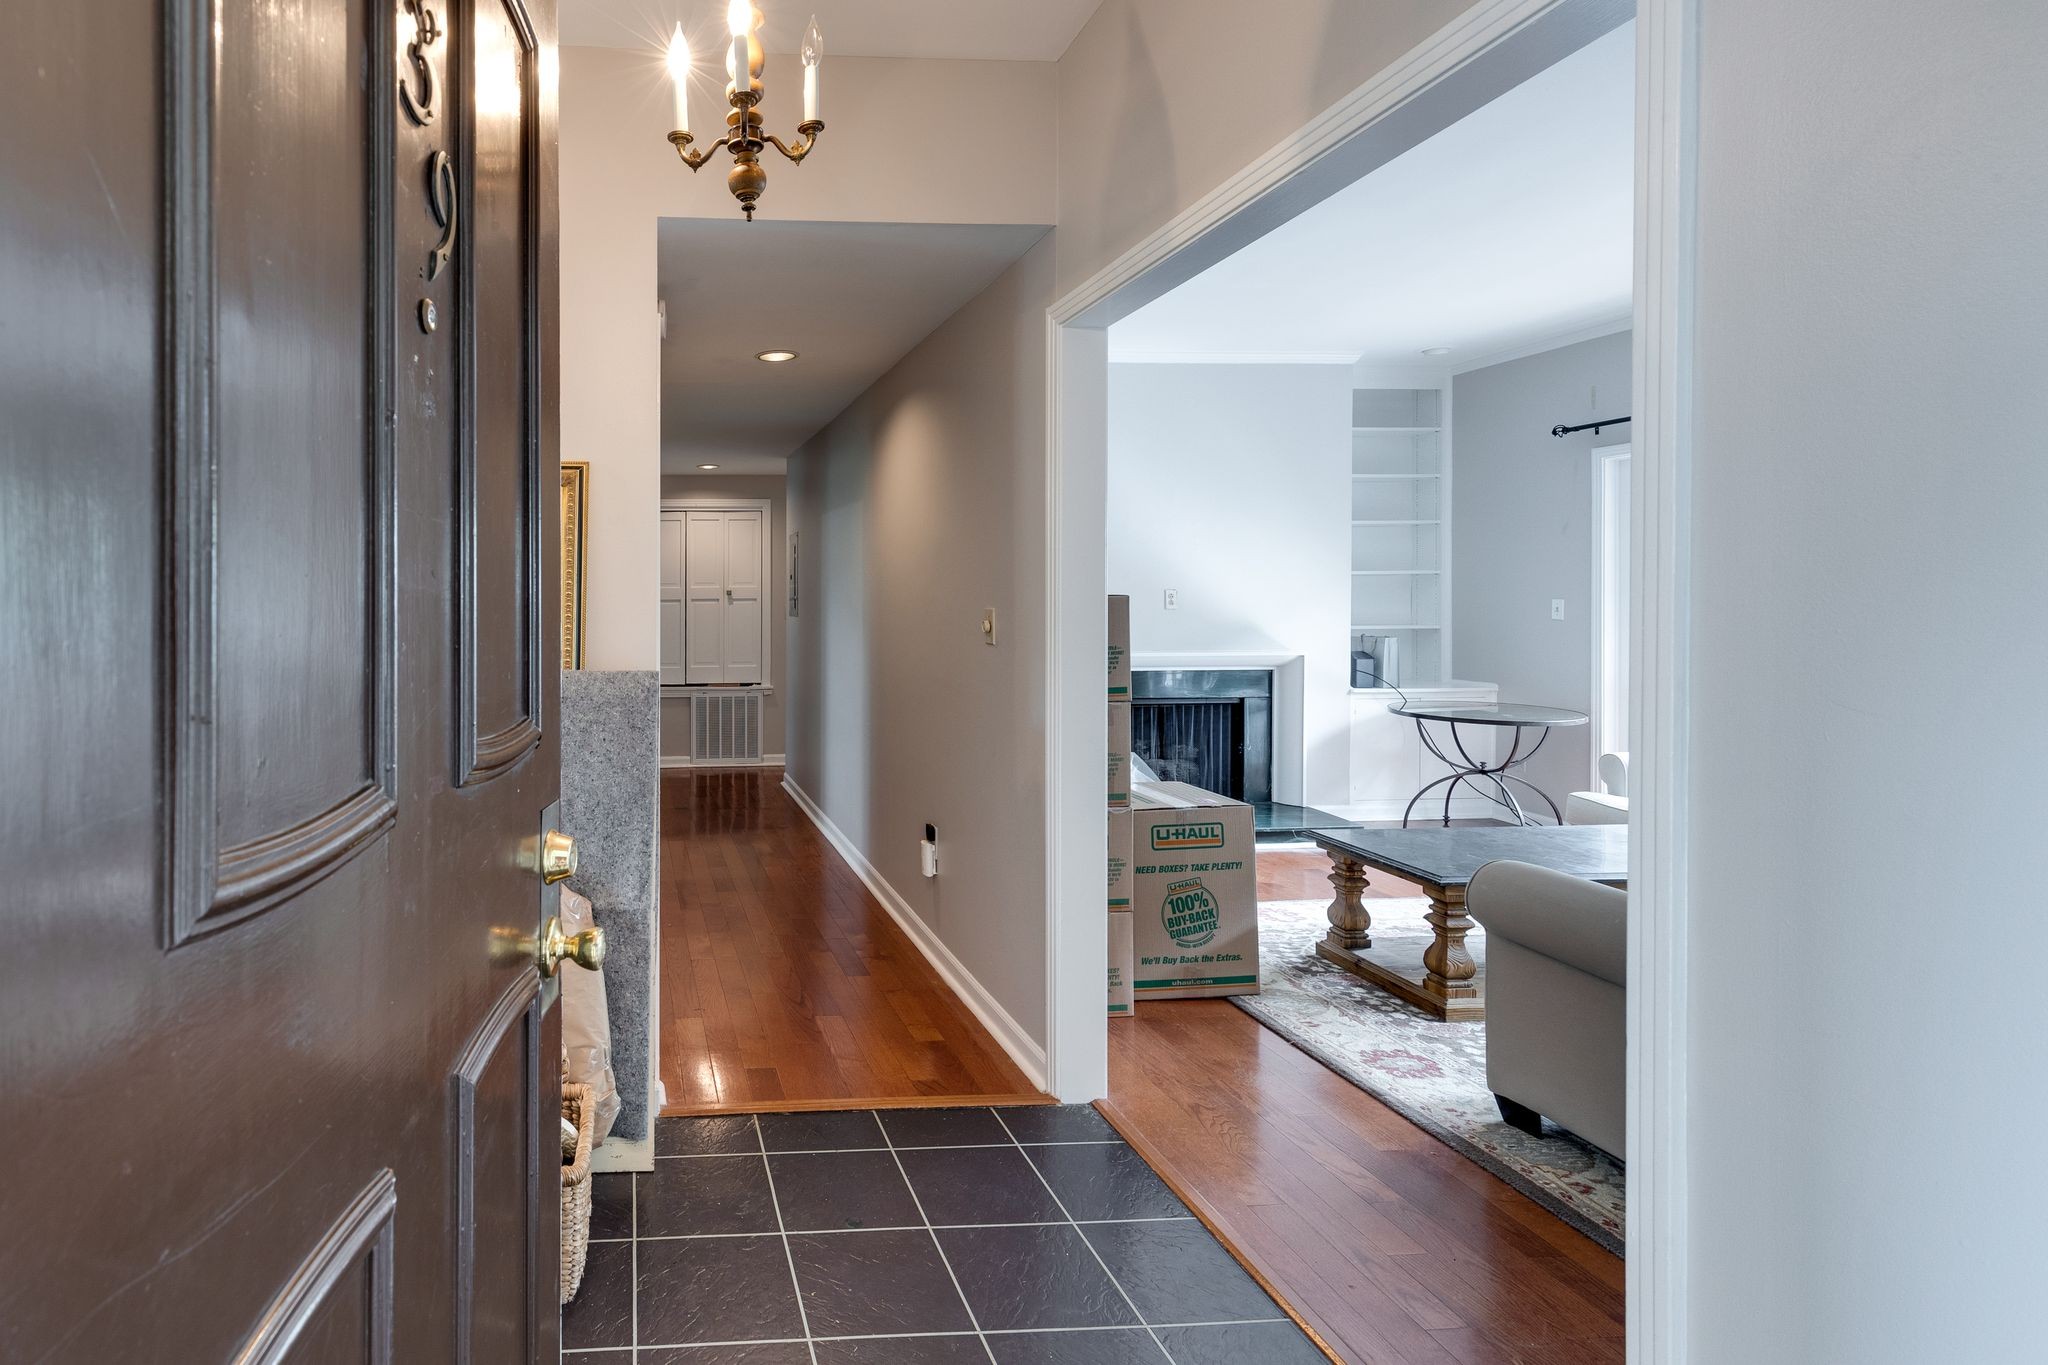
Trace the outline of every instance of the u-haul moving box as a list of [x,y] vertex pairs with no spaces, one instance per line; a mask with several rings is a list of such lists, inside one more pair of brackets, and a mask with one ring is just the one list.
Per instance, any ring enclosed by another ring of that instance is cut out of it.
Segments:
[[1112,912],[1132,910],[1133,856],[1133,813],[1128,809],[1108,811],[1107,892],[1107,909]]
[[1133,841],[1134,996],[1138,999],[1219,996],[1259,992],[1259,959],[1253,812],[1249,805],[1182,783],[1135,783],[1132,792]]
[[1126,808],[1130,803],[1132,727],[1131,704],[1127,702],[1111,702],[1108,707],[1107,805],[1113,809]]
[[1112,701],[1129,701],[1131,694],[1130,613],[1130,598],[1124,595],[1108,595],[1107,697]]
[[1108,985],[1107,1012],[1110,1017],[1129,1017],[1135,1011],[1132,988],[1133,954],[1133,915],[1127,911],[1108,914]]

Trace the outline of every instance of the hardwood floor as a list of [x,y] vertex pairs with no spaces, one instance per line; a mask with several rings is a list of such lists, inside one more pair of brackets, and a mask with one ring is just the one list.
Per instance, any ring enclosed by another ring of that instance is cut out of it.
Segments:
[[[1222,1000],[1147,1002],[1133,1018],[1111,1024],[1111,1094],[1103,1112],[1347,1362],[1395,1365],[1595,1365],[1623,1360],[1624,1263]],[[1269,900],[1328,896],[1327,859],[1316,853],[1260,854],[1260,896]],[[1376,876],[1370,896],[1414,896],[1416,887]]]
[[[1110,1027],[1111,1096],[1102,1111],[1344,1361],[1381,1365],[1595,1365],[1623,1361],[1623,1263],[1222,1000],[1155,1002]],[[782,790],[775,770],[665,772],[662,789],[662,1058],[671,1114],[1043,1100]],[[1330,894],[1321,853],[1264,853],[1258,861],[1262,899],[1311,899]],[[1368,896],[1414,896],[1415,887],[1376,876]]]
[[661,787],[661,1063],[670,1114],[964,1103],[984,1104],[1045,1101],[778,784],[779,769],[666,770]]

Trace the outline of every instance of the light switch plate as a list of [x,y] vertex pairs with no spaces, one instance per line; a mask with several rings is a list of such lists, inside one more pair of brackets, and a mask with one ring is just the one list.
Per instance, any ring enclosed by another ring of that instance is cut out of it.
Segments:
[[993,647],[996,643],[996,616],[995,609],[990,608],[985,610],[981,623],[981,630],[984,636],[985,643]]
[[1560,599],[1551,600],[1551,619],[1561,621],[1565,619],[1565,599]]

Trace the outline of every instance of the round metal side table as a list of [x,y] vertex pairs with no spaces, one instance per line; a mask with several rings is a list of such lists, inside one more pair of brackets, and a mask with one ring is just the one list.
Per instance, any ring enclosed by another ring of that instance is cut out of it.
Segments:
[[[1471,705],[1433,705],[1409,702],[1388,708],[1392,713],[1415,720],[1423,744],[1453,772],[1426,784],[1410,801],[1401,822],[1407,828],[1417,804],[1437,787],[1445,787],[1442,824],[1449,826],[1452,798],[1461,784],[1469,783],[1486,798],[1510,811],[1521,826],[1532,823],[1508,785],[1513,782],[1536,794],[1549,807],[1555,820],[1562,824],[1562,815],[1555,801],[1534,784],[1512,771],[1526,764],[1539,751],[1552,729],[1583,726],[1591,720],[1585,713],[1560,708],[1515,704]],[[1507,757],[1491,764],[1471,758],[1458,728],[1463,724],[1512,729],[1514,734]],[[1446,725],[1455,757],[1442,746],[1428,728],[1430,720]],[[1536,731],[1535,741],[1524,749],[1527,731]]]

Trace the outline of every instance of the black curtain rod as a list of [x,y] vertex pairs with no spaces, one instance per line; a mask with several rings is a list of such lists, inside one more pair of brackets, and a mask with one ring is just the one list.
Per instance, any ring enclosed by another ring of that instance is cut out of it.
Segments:
[[1629,423],[1632,419],[1629,415],[1616,418],[1605,419],[1595,422],[1571,426],[1561,424],[1553,427],[1550,433],[1553,437],[1561,438],[1565,436],[1590,429],[1597,435],[1604,426]]

